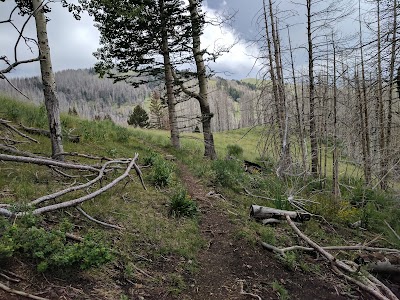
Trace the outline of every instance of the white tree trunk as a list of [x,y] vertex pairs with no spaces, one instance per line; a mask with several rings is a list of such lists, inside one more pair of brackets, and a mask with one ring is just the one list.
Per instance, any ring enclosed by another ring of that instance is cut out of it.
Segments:
[[[42,8],[43,2],[40,0],[32,0],[33,7],[36,26],[38,46],[39,46],[40,64],[42,78],[42,82],[44,87],[44,96],[49,125],[50,136],[52,147],[52,155],[55,156],[55,155],[63,152],[61,124],[59,102],[56,93],[56,87],[54,75],[52,68],[50,50],[47,33],[46,18]],[[57,156],[59,160],[63,160],[63,156]]]

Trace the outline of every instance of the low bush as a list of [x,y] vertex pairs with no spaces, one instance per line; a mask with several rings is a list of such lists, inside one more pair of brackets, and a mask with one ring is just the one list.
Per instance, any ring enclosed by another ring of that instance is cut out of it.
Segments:
[[150,179],[152,183],[156,186],[161,188],[164,187],[168,186],[172,181],[174,169],[174,165],[170,162],[165,160],[161,157],[160,156],[156,156],[154,160],[153,165],[152,171],[150,175]]
[[12,256],[19,253],[32,259],[36,263],[38,272],[43,272],[49,269],[64,268],[75,268],[86,269],[109,262],[113,257],[111,250],[94,235],[87,235],[82,242],[76,243],[67,242],[66,234],[62,229],[68,228],[63,224],[60,228],[50,229],[46,229],[31,225],[29,221],[11,225],[4,223],[0,224],[2,231],[0,235],[0,261],[3,261]]
[[229,188],[238,189],[238,183],[240,182],[244,183],[246,179],[242,164],[236,160],[223,160],[219,159],[212,162],[212,169],[214,172],[214,179],[215,183],[221,186],[227,187]]
[[198,211],[197,205],[190,197],[185,190],[181,190],[176,193],[171,197],[170,208],[170,215],[174,216],[175,217],[193,217],[197,215]]
[[243,157],[243,148],[238,145],[234,144],[235,145],[229,145],[225,148],[227,148],[227,156],[230,157],[232,156],[240,159],[241,158]]

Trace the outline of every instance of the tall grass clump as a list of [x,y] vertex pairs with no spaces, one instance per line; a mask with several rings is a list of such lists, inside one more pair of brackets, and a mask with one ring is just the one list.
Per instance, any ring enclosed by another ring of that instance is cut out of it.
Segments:
[[218,159],[212,162],[212,169],[214,173],[214,182],[218,185],[236,190],[239,188],[241,184],[245,184],[247,182],[247,178],[245,173],[241,162],[236,160],[224,160]]
[[171,184],[172,183],[174,170],[174,166],[171,162],[167,161],[160,156],[156,156],[154,159],[152,170],[150,174],[150,181],[156,186],[162,188],[167,186]]
[[171,197],[170,208],[170,215],[174,216],[175,217],[193,217],[197,215],[198,211],[197,205],[196,204],[187,193],[187,191],[185,190],[180,190]]
[[230,157],[234,157],[240,159],[243,157],[243,148],[236,144],[232,145],[227,145],[227,156]]

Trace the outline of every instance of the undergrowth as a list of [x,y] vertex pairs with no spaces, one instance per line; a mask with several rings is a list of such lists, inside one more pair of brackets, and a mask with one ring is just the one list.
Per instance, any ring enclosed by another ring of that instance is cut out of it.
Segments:
[[54,270],[58,268],[79,268],[83,270],[104,264],[112,260],[113,256],[111,249],[95,234],[88,234],[84,237],[82,242],[74,242],[68,241],[66,234],[67,227],[63,224],[55,228],[45,229],[39,226],[38,222],[32,217],[28,215],[9,227],[4,219],[0,219],[1,224],[0,247],[0,261],[4,261],[14,255],[18,253],[33,260],[39,272],[43,272],[47,270]]

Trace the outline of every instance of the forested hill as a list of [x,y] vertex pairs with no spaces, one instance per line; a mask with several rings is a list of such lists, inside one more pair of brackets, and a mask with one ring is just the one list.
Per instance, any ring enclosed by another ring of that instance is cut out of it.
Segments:
[[[153,92],[161,89],[154,84],[143,85],[137,88],[123,82],[114,84],[112,80],[104,78],[99,78],[93,69],[80,69],[78,70],[66,70],[55,73],[57,87],[61,110],[65,112],[74,108],[81,117],[92,119],[109,115],[116,123],[125,124],[129,114],[136,104],[141,104],[149,111],[149,100]],[[215,131],[227,130],[251,125],[258,123],[257,116],[257,106],[258,92],[253,80],[247,80],[241,81],[224,79],[217,77],[209,80],[210,104],[215,115],[212,126]],[[43,103],[42,85],[39,76],[29,78],[18,78],[10,80],[14,85],[38,105]],[[191,130],[196,124],[196,118],[199,114],[197,101],[186,101],[178,105],[178,113],[180,117],[180,126],[182,130]],[[24,97],[9,85],[6,81],[2,80],[0,84],[0,93],[27,101]]]

